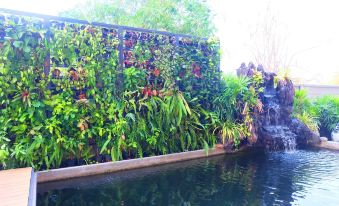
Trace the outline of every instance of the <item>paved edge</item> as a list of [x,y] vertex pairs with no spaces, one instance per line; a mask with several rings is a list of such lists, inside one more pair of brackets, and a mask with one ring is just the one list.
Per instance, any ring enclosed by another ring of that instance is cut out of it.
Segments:
[[320,144],[313,145],[316,147],[328,149],[332,150],[336,150],[339,151],[339,142],[329,141],[321,141]]
[[220,148],[215,148],[207,150],[209,151],[204,150],[200,150],[178,153],[142,158],[126,160],[88,165],[55,169],[37,172],[37,182],[40,183],[54,181],[69,179],[71,178],[87,176],[101,174],[134,169],[147,167],[189,160],[218,155],[222,155],[227,153],[224,149]]
[[[33,190],[31,193],[31,184],[34,183],[36,184],[36,180],[32,179],[32,175],[34,174],[33,168],[29,167],[24,168],[20,168],[4,170],[0,170],[0,205],[4,205],[29,206],[33,204],[35,205],[36,194]],[[32,198],[32,204],[30,203]]]

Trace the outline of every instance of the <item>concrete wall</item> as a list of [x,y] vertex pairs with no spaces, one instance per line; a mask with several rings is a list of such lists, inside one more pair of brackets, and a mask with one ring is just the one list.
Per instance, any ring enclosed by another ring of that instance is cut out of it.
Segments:
[[308,95],[310,98],[314,98],[325,95],[334,95],[339,96],[339,86],[333,85],[317,85],[307,84],[303,84],[301,85],[294,85],[295,90],[305,89],[308,91]]

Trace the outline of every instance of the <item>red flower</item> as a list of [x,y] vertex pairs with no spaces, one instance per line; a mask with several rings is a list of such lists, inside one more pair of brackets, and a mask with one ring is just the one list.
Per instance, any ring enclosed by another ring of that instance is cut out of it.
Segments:
[[130,48],[131,46],[132,48],[133,44],[132,40],[125,40],[124,45],[125,43],[125,46]]
[[84,93],[80,93],[78,96],[79,100],[86,99],[86,94]]
[[78,75],[77,71],[75,71],[71,70],[70,72],[71,80],[76,81],[80,80],[79,79],[79,75]]
[[152,94],[154,95],[152,96],[157,96],[158,92],[157,94],[157,90],[153,90]]
[[126,67],[129,67],[133,65],[133,63],[131,61],[127,60],[125,60],[124,63]]
[[21,93],[22,101],[25,102],[29,100],[29,97],[30,95],[28,90],[25,90]]
[[154,72],[153,72],[156,77],[157,75],[157,78],[160,74],[160,70],[157,68],[155,68]]
[[152,95],[152,90],[150,89],[147,90],[147,94],[150,98]]
[[200,66],[194,63],[192,64],[193,68],[193,71],[192,72],[196,77],[201,78],[202,74],[201,76]]
[[24,90],[21,95],[23,99],[24,98],[27,98],[29,96],[29,92],[26,90]]
[[154,91],[156,90],[152,90],[151,86],[145,86],[142,90],[142,94],[145,96],[152,97],[150,96],[154,95]]
[[142,93],[144,96],[147,95],[147,87],[144,87],[142,91]]

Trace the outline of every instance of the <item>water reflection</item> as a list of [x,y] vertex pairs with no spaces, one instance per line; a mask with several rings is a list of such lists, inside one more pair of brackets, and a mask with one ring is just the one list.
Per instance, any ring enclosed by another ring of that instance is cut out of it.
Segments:
[[215,157],[145,169],[92,177],[76,179],[64,182],[57,182],[38,185],[38,205],[148,205],[282,205],[339,205],[339,153],[321,150],[300,150],[294,152],[286,153],[280,152],[266,153],[262,151],[254,151],[236,155]]

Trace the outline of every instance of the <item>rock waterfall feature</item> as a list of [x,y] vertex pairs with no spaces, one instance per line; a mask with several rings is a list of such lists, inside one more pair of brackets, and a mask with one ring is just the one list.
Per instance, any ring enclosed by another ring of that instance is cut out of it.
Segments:
[[257,142],[253,145],[265,147],[269,150],[293,150],[302,145],[315,144],[320,143],[320,137],[309,129],[304,123],[292,116],[293,111],[294,89],[292,81],[286,77],[278,79],[276,73],[265,72],[262,66],[255,67],[251,62],[247,67],[244,63],[237,71],[237,74],[253,78],[253,74],[256,72],[261,72],[263,79],[263,91],[260,96],[263,106],[263,112],[260,114],[254,117],[254,125],[256,128]]

